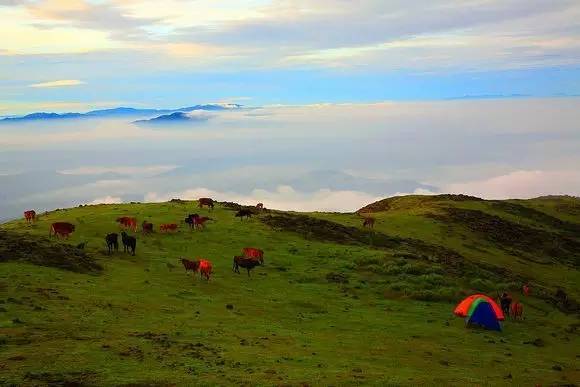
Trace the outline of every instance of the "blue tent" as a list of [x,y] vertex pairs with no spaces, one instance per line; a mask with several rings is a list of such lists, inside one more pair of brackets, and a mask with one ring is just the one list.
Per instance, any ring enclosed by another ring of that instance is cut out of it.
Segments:
[[480,302],[473,311],[471,315],[467,319],[467,325],[478,325],[490,330],[494,330],[501,331],[501,326],[499,322],[495,312],[492,307],[488,302]]

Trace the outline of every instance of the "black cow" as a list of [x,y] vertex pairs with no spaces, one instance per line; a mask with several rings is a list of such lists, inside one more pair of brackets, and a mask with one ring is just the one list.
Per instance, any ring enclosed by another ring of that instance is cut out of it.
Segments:
[[247,269],[248,276],[250,277],[250,271],[257,266],[260,266],[261,264],[259,260],[254,258],[249,258],[242,256],[234,256],[233,261],[233,271],[238,273],[239,275],[239,267],[241,267]]
[[235,217],[240,217],[240,221],[241,219],[242,221],[245,216],[248,220],[251,216],[252,218],[253,213],[251,210],[247,209],[241,209],[236,213]]
[[129,252],[130,249],[132,255],[134,256],[135,255],[136,247],[136,238],[132,236],[127,235],[124,231],[121,234],[122,238],[122,242],[124,246],[124,252]]
[[118,234],[116,233],[111,233],[106,235],[105,239],[108,250],[109,255],[113,252],[113,248],[117,252],[119,248],[118,238]]
[[197,214],[189,214],[184,220],[184,221],[190,228],[194,228],[195,227],[197,222],[195,221],[201,217]]

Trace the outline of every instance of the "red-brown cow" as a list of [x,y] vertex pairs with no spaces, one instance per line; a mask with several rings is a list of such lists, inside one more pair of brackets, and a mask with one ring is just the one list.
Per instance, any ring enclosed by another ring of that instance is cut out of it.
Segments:
[[124,228],[128,228],[132,230],[135,232],[137,228],[137,222],[136,218],[132,217],[130,217],[124,216],[126,217],[121,217],[116,219],[117,222]]
[[523,319],[523,304],[517,301],[511,304],[510,309],[510,315],[513,320]]
[[161,224],[159,228],[161,232],[177,231],[178,225],[176,224]]
[[202,207],[206,206],[211,209],[215,208],[214,207],[214,200],[210,198],[200,198],[198,201],[199,208],[204,208]]
[[247,270],[248,276],[249,278],[250,276],[250,271],[257,266],[261,266],[261,262],[258,259],[254,258],[250,258],[242,256],[234,256],[233,263],[233,271],[239,274],[239,267],[245,268]]
[[255,248],[250,247],[246,247],[242,249],[242,253],[245,258],[255,259],[259,261],[261,265],[262,264],[264,263],[264,253],[262,250]]
[[264,205],[263,203],[259,203],[256,205],[256,209],[260,211],[262,211],[264,209]]
[[60,236],[65,237],[63,238],[68,238],[71,233],[75,231],[75,225],[72,224],[67,222],[56,222],[51,225],[49,232],[49,237],[50,237],[54,234],[57,238]]
[[145,221],[142,224],[142,233],[144,234],[148,234],[153,233],[153,224]]
[[34,222],[36,219],[36,212],[33,210],[28,210],[24,212],[24,214],[25,220],[29,223]]
[[200,277],[205,277],[208,282],[213,269],[212,263],[208,260],[200,258],[199,260],[198,258],[199,266]]

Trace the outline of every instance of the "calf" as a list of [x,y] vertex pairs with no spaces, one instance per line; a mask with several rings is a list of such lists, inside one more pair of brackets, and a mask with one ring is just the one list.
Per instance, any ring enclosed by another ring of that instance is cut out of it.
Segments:
[[116,233],[110,233],[106,235],[105,240],[107,247],[109,256],[113,251],[118,251],[119,249],[118,238],[118,234]]
[[160,230],[161,232],[176,231],[178,227],[177,224],[161,224],[160,226]]
[[50,238],[53,234],[54,235],[58,238],[60,236],[67,238],[68,238],[71,233],[75,231],[75,227],[73,224],[66,222],[56,222],[51,224],[51,226],[49,230],[49,236]]
[[257,266],[261,266],[261,262],[258,259],[254,258],[250,258],[242,256],[234,256],[233,261],[233,271],[238,273],[239,274],[240,274],[239,267],[245,268],[247,270],[248,276],[249,278],[250,276],[250,271]]
[[246,247],[242,249],[242,253],[245,258],[251,258],[259,260],[261,265],[263,265],[264,261],[264,253],[262,250],[255,248],[250,247]]
[[29,211],[25,211],[24,214],[25,220],[29,223],[34,222],[36,219],[36,212],[33,210],[27,210]]
[[123,246],[124,246],[124,252],[129,252],[130,249],[132,255],[135,256],[136,248],[136,238],[132,236],[127,235],[126,232],[123,231],[121,234]]
[[253,213],[251,210],[247,209],[241,209],[236,213],[235,217],[239,217],[242,221],[244,217],[248,219],[251,217],[252,217]]

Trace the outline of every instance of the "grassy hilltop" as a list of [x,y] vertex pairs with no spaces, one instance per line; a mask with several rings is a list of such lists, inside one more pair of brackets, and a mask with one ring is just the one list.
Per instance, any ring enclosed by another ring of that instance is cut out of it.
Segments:
[[[191,231],[182,225],[176,234],[138,235],[137,255],[105,255],[104,234],[120,230],[114,219],[126,215],[158,224],[178,222],[189,213],[209,214],[194,202],[86,206],[43,214],[33,226],[17,220],[0,226],[0,385],[35,385],[218,385],[353,385],[576,385],[580,379],[579,359],[580,199],[568,197],[546,197],[530,200],[486,201],[464,195],[394,197],[369,205],[360,212],[378,219],[373,232],[363,229],[360,214],[265,212],[246,222],[234,217],[233,204],[222,203],[209,215],[215,219],[202,231]],[[507,288],[525,304],[525,321],[505,322],[503,333],[466,329],[462,320],[451,315],[455,305],[462,297],[478,290],[492,296]],[[232,257],[248,245],[265,250],[265,266],[256,268],[250,278],[232,273]],[[177,261],[180,256],[212,260],[215,273],[209,283],[185,274]],[[47,240],[48,228],[53,221],[71,221],[77,230],[68,241]],[[533,297],[519,296],[522,283],[530,281]],[[71,246],[88,240],[85,252]]]

